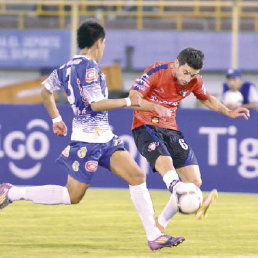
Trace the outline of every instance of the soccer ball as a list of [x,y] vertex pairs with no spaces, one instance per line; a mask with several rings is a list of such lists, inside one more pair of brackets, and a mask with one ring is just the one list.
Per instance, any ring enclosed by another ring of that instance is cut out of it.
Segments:
[[194,213],[202,206],[203,198],[201,190],[194,184],[192,183],[186,183],[180,182],[175,185],[173,193],[175,196],[176,201],[178,209],[179,212],[185,214],[190,214]]

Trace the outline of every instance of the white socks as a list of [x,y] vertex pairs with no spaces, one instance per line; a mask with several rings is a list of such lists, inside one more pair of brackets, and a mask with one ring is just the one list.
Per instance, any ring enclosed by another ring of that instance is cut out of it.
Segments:
[[[161,226],[166,227],[170,220],[177,212],[177,204],[175,198],[173,194],[171,194],[170,198],[167,204],[160,215],[159,214],[158,221]],[[176,171],[174,170],[170,170],[164,175],[163,180],[165,183],[168,189],[170,190],[170,188],[171,182],[173,182],[175,180],[179,180],[179,177]]]
[[168,189],[169,189],[169,187],[172,181],[175,180],[179,180],[179,177],[176,171],[175,170],[171,170],[169,171],[164,175],[163,180],[165,183]]
[[166,227],[169,222],[173,216],[175,216],[178,211],[177,206],[175,195],[171,194],[170,198],[167,204],[160,215],[159,214],[158,221],[161,226]]
[[146,186],[146,182],[136,186],[129,185],[130,195],[131,195],[131,199],[141,219],[147,236],[148,241],[150,241],[154,240],[162,234],[156,226],[154,218],[154,211],[152,201],[148,190]]
[[67,188],[65,187],[60,186],[56,185],[43,185],[45,186],[18,187],[14,186],[10,189],[8,193],[8,197],[10,201],[25,200],[34,202],[34,203],[51,205],[58,204],[71,204],[70,197]]

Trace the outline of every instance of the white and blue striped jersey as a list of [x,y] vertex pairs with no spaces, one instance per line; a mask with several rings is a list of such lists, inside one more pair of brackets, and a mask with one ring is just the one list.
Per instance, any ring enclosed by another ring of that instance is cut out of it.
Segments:
[[91,103],[100,101],[108,98],[108,93],[105,76],[100,69],[98,64],[93,60],[81,55],[76,55],[73,59],[52,72],[48,78],[43,83],[44,87],[50,92],[52,93],[59,90],[65,90],[69,102],[74,112],[74,116],[72,126],[72,131],[71,140],[76,141],[87,142],[104,143],[110,141],[114,135],[108,121],[108,111],[102,111],[94,112],[91,108]]

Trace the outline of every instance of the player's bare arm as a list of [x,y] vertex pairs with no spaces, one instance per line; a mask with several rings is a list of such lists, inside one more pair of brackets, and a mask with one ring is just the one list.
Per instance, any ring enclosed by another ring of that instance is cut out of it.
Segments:
[[133,109],[141,111],[153,111],[157,113],[160,117],[170,117],[171,115],[171,111],[170,109],[158,104],[145,100],[143,95],[139,92],[134,90],[131,90],[129,95],[130,97],[131,98],[136,95],[141,97],[142,98],[142,102],[140,106],[133,106]]
[[56,135],[61,136],[66,136],[67,134],[67,128],[65,124],[62,120],[59,113],[58,109],[57,108],[53,94],[50,92],[44,87],[41,92],[41,96],[44,104],[49,114],[52,119],[56,119],[56,118],[60,117],[60,119],[57,121],[53,120],[53,131]]
[[210,109],[223,114],[232,118],[236,118],[242,116],[247,120],[250,116],[249,110],[247,108],[241,107],[237,108],[232,110],[228,108],[224,105],[216,98],[214,96],[210,96],[207,100],[200,100],[206,107]]
[[127,107],[138,107],[140,106],[142,102],[142,98],[139,96],[136,95],[132,96],[128,97],[130,98],[114,99],[104,99],[100,101],[91,103],[91,107],[93,111],[97,111],[110,110],[118,108]]

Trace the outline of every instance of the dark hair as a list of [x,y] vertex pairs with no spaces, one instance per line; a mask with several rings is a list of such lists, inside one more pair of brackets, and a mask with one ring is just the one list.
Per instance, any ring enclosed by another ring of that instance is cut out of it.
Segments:
[[177,58],[180,66],[186,64],[187,64],[192,68],[198,70],[202,69],[203,65],[203,63],[204,55],[202,51],[190,47],[184,49],[179,53]]
[[104,39],[105,37],[105,31],[103,27],[96,21],[91,19],[86,21],[81,24],[77,31],[77,43],[79,48],[82,49],[86,47],[88,48],[92,47],[95,42],[99,39]]

